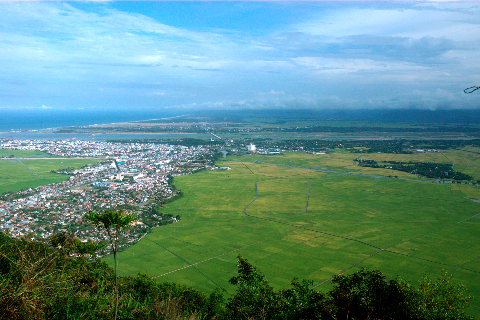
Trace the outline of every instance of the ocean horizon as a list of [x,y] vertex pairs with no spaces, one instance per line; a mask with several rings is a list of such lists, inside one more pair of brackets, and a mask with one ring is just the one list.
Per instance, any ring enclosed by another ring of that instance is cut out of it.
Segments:
[[105,110],[83,109],[0,109],[0,133],[4,133],[24,131],[41,130],[86,126],[98,124],[103,124],[118,123],[136,121],[143,121],[155,119],[161,119],[179,116],[181,113],[172,111],[158,110],[119,110],[109,109]]
[[[402,110],[398,109],[384,110],[352,110],[344,109],[330,110],[298,109],[286,110],[282,109],[222,110],[181,110],[141,109],[134,110],[118,109],[105,109],[101,110],[91,109],[16,109],[0,108],[0,138],[29,139],[69,139],[74,138],[90,140],[100,140],[114,138],[130,138],[131,134],[113,135],[105,134],[97,135],[78,133],[67,134],[63,133],[56,133],[54,129],[78,127],[100,124],[105,124],[165,119],[187,115],[210,117],[214,121],[222,121],[228,119],[237,121],[247,117],[258,119],[276,117],[287,120],[300,119],[306,119],[320,121],[364,121],[369,122],[430,124],[471,125],[480,125],[480,110],[424,110],[418,109]],[[135,138],[149,138],[153,135],[146,134],[141,136],[135,134]],[[169,136],[177,136],[177,134],[170,134]],[[197,137],[204,137],[201,133]]]

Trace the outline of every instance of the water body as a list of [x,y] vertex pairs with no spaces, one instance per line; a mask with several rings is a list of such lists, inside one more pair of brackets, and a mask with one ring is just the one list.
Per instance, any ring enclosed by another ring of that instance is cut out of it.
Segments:
[[100,134],[96,135],[88,134],[71,133],[60,134],[54,132],[59,128],[67,128],[85,126],[97,124],[105,124],[171,118],[182,115],[177,112],[161,110],[96,110],[76,109],[72,110],[62,109],[25,109],[17,110],[0,108],[0,138],[12,138],[22,140],[54,140],[77,139],[95,141],[109,139],[161,138],[177,138],[184,135],[167,134],[169,135],[147,134]]
[[12,109],[0,108],[0,132],[14,133],[15,131],[36,130],[42,130],[56,128],[63,128],[84,126],[97,124],[101,124],[158,119],[175,117],[182,115],[179,112],[153,109],[149,110],[126,110],[122,109],[116,110],[80,109],[44,109],[40,108],[32,109]]
[[18,140],[64,140],[75,139],[89,141],[103,141],[109,139],[176,139],[188,137],[189,138],[196,138],[205,139],[211,136],[208,134],[187,134],[189,135],[181,134],[131,134],[127,133],[123,134],[96,134],[70,133],[55,133],[51,130],[41,130],[37,131],[15,132],[0,133],[0,138],[12,138]]
[[[276,119],[281,122],[289,121],[296,119],[303,119],[323,121],[329,120],[340,121],[371,121],[391,123],[402,122],[476,124],[480,123],[480,114],[475,110],[440,110],[436,111],[420,110],[282,110],[228,110],[218,111],[196,110],[181,110],[153,108],[147,109],[124,108],[112,109],[88,109],[26,108],[22,109],[0,108],[0,138],[11,137],[18,139],[68,139],[101,140],[113,138],[161,138],[166,137],[161,135],[101,135],[95,136],[86,134],[58,135],[53,133],[53,128],[66,128],[93,125],[171,118],[177,117],[187,113],[192,116],[211,117],[212,121],[238,121],[244,118],[247,113],[250,118],[265,118]],[[252,138],[270,138],[281,135],[282,138],[310,138],[330,140],[348,139],[364,139],[373,138],[374,136],[366,134],[359,136],[339,133],[330,135],[309,133],[284,132],[280,134],[251,133]],[[395,134],[384,133],[377,138],[393,139],[409,138],[409,134]],[[238,138],[244,138],[243,134],[230,136]],[[188,135],[192,137],[200,137],[195,135]]]

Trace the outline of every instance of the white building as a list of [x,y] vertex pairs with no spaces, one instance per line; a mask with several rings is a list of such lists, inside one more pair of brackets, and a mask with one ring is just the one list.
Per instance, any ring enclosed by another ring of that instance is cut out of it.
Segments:
[[247,147],[247,148],[249,152],[254,152],[252,153],[256,152],[256,146],[253,144],[249,144]]

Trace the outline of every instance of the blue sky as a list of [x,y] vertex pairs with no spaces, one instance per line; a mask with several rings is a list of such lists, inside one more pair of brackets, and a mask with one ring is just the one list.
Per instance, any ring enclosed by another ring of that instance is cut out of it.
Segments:
[[349,2],[122,2],[1,2],[0,8],[0,108],[155,109],[190,109],[262,108],[373,109],[414,108],[429,109],[480,108],[480,93],[464,94],[463,89],[480,83],[480,3],[475,1],[459,2],[390,2],[355,1]]

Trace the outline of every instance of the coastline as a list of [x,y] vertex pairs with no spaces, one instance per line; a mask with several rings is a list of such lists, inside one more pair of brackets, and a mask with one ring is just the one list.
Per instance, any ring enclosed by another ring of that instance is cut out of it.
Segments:
[[176,114],[172,112],[161,110],[156,111],[148,110],[136,111],[138,110],[107,110],[63,109],[4,109],[0,108],[0,118],[7,119],[4,123],[0,124],[0,134],[37,133],[41,132],[48,133],[54,133],[55,130],[88,127],[96,125],[120,125],[126,123],[139,123],[153,121],[169,120],[182,117],[189,114]]

